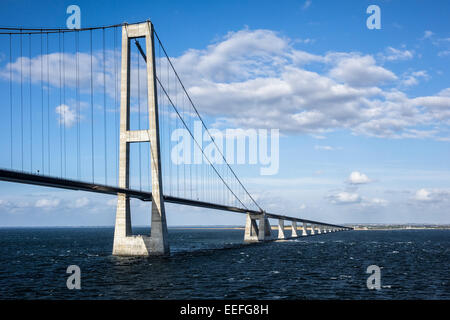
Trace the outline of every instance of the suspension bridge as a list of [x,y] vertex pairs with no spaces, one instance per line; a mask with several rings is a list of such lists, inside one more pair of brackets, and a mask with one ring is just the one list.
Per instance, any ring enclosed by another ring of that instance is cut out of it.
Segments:
[[[283,215],[265,211],[250,193],[226,159],[221,148],[208,128],[213,119],[209,115],[202,117],[175,69],[174,64],[150,21],[139,23],[77,29],[0,28],[0,90],[2,101],[0,124],[1,131],[0,180],[49,187],[117,195],[117,203],[113,251],[113,255],[162,255],[170,253],[166,219],[165,202],[246,214],[244,242],[255,242],[288,238],[284,222],[290,221],[291,238],[352,229],[348,227]],[[130,198],[151,202],[151,235],[132,235]],[[185,129],[198,157],[194,164],[183,161],[173,164],[172,158],[175,143],[171,134],[178,129]],[[278,219],[278,235],[274,235],[268,219]],[[194,123],[200,123],[203,139],[196,139]]]

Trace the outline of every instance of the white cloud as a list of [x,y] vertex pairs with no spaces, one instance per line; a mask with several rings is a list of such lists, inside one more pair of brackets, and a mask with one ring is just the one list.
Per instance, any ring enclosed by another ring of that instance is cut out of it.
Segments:
[[352,193],[341,191],[343,192],[337,192],[328,196],[328,200],[329,199],[331,203],[338,204],[352,204],[361,202],[361,197],[356,193]]
[[[31,58],[23,56],[16,59],[12,64],[8,63],[4,69],[0,71],[0,76],[8,80],[11,70],[13,81],[20,82],[21,76],[21,69],[23,81],[30,81],[29,71],[31,68],[31,81],[36,84],[40,84],[41,78],[41,64],[43,72],[43,80],[47,85],[47,78],[50,86],[57,88],[65,86],[69,88],[75,88],[77,85],[77,73],[76,69],[78,56],[78,81],[81,92],[89,93],[91,80],[91,57],[90,53],[63,53],[55,52],[50,54],[38,55]],[[120,65],[120,53],[109,50],[105,50],[105,55],[106,59],[103,65],[103,52],[97,51],[92,54],[92,77],[94,90],[98,92],[103,92],[104,87],[103,82],[103,70],[105,69],[106,92],[112,97],[114,97],[114,86],[115,80],[121,77],[115,77],[114,70],[114,61]],[[116,70],[119,72],[120,68],[116,66]],[[116,62],[114,59],[114,54],[116,54]]]
[[60,124],[64,124],[68,128],[72,127],[79,119],[79,117],[76,113],[76,111],[67,105],[63,104],[58,106],[55,109],[55,111],[58,115],[58,121]]
[[[202,113],[221,118],[221,125],[232,127],[253,127],[278,128],[283,131],[320,135],[338,129],[348,129],[357,134],[379,137],[398,138],[407,138],[424,137],[423,132],[414,127],[443,121],[443,112],[433,113],[419,105],[414,99],[423,97],[410,98],[398,89],[383,90],[376,86],[399,80],[411,85],[416,80],[400,78],[391,71],[377,65],[373,56],[354,53],[330,52],[322,56],[295,49],[289,39],[281,37],[269,30],[243,30],[228,34],[220,41],[203,50],[190,50],[178,58],[173,58],[175,66],[187,84],[188,90]],[[307,70],[303,66],[312,63],[318,63],[324,66],[326,71],[322,74]],[[426,136],[430,138],[441,139],[438,131]],[[416,79],[426,77],[417,73],[408,74]]]
[[351,173],[348,179],[348,183],[353,184],[366,184],[372,181],[364,174],[357,171],[355,171]]
[[[297,41],[286,38],[271,30],[245,30],[230,32],[221,39],[201,50],[191,49],[172,60],[188,91],[202,114],[220,120],[220,126],[250,128],[278,128],[283,133],[305,133],[318,136],[337,130],[348,130],[355,134],[387,138],[426,138],[439,140],[447,139],[450,111],[448,105],[448,96],[438,95],[409,97],[397,88],[414,85],[426,77],[412,73],[400,76],[378,64],[372,55],[350,52],[331,52],[321,55],[299,50],[294,47]],[[25,69],[31,64],[33,82],[40,83],[40,63],[43,62],[45,72],[47,57],[50,65],[50,86],[59,87],[59,52],[30,59],[20,58],[0,71],[0,76],[7,79],[11,68],[14,81],[19,81],[21,61]],[[90,93],[90,54],[79,53],[81,92]],[[103,68],[101,52],[94,52],[93,58],[94,92],[103,92]],[[108,50],[105,67],[107,94],[114,97],[114,53]],[[63,57],[66,64],[66,86],[74,88],[76,84],[75,55],[66,53]],[[387,50],[392,58],[409,58],[414,52],[392,48]],[[73,108],[59,106],[59,112],[68,111],[65,122],[68,126],[80,120],[73,116]],[[132,84],[132,90],[137,90],[136,86]],[[433,125],[433,129],[423,129]],[[145,78],[145,71],[140,75]]]
[[321,145],[315,145],[314,149],[315,148],[316,150],[320,150],[331,151],[339,149],[331,146]]
[[334,78],[343,81],[348,84],[355,87],[380,85],[386,82],[392,81],[397,79],[397,76],[392,72],[380,66],[377,66],[375,60],[372,56],[366,55],[368,56],[355,56],[346,58],[339,60],[335,67],[330,71],[330,75]]
[[374,199],[370,199],[369,202],[371,205],[382,206],[386,206],[388,203],[388,201],[384,199],[378,198],[372,198]]
[[35,206],[37,208],[49,209],[58,207],[60,203],[60,200],[58,199],[48,199],[44,198],[36,201]]
[[84,197],[76,199],[74,206],[76,208],[82,208],[87,206],[88,204],[89,206],[90,201],[87,197]]
[[435,34],[431,31],[430,30],[426,30],[424,33],[423,37],[421,39],[423,40],[429,38],[433,35]]
[[391,47],[389,47],[386,49],[387,53],[384,56],[385,59],[389,61],[404,60],[412,59],[414,55],[413,51],[407,50],[402,50]]
[[450,55],[450,50],[442,50],[444,51],[439,51],[438,54],[439,57],[445,57]]
[[308,9],[312,3],[312,1],[310,0],[306,0],[303,5],[302,8],[304,10]]
[[427,80],[430,78],[428,74],[425,70],[421,70],[419,71],[415,71],[405,75],[404,79],[402,79],[402,84],[405,86],[410,86],[417,85],[419,82],[419,80],[417,79],[421,78]]
[[439,202],[446,201],[450,200],[450,192],[446,190],[436,189],[427,189],[424,188],[417,190],[414,196],[414,200],[421,202]]

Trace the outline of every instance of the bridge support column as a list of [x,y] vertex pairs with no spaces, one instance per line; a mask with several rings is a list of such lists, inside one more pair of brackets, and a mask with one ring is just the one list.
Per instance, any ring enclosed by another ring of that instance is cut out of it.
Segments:
[[[129,189],[130,143],[150,143],[150,149],[152,184],[151,225],[151,236],[132,236],[131,227],[131,220],[129,200],[127,196],[119,194],[116,215],[116,220],[113,251],[113,255],[136,256],[161,255],[169,254],[170,250],[168,240],[168,236],[162,187],[158,108],[155,77],[155,66],[153,28],[152,23],[148,21],[143,23],[122,26],[121,86],[120,135],[119,174],[119,188]],[[130,39],[145,38],[147,58],[148,112],[149,118],[149,130],[130,130]]]
[[291,237],[298,237],[297,228],[297,223],[296,221],[292,221],[291,225],[292,231]]
[[310,225],[310,235],[315,235],[315,225],[311,224]]
[[304,221],[303,223],[302,232],[302,236],[308,236],[307,229],[307,225]]
[[[271,227],[268,219],[265,214],[255,215],[247,214],[246,224],[244,238],[244,242],[256,242],[268,240],[270,239],[272,235],[271,231]],[[259,221],[259,225],[257,224],[257,220]]]
[[284,225],[284,221],[283,219],[279,219],[278,222],[278,239],[285,239],[286,237],[285,238]]
[[257,242],[258,240],[258,236],[259,232],[257,223],[255,217],[249,214],[247,214],[245,230],[244,238],[244,242]]
[[316,229],[317,233],[316,231],[317,234],[321,234],[321,226],[317,225],[315,225]]
[[258,240],[261,241],[265,241],[270,239],[272,235],[271,225],[270,224],[268,219],[265,214],[261,214],[259,220],[259,227]]

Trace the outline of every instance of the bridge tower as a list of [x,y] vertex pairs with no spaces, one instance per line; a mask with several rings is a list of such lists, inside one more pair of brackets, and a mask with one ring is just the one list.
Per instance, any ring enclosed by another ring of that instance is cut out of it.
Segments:
[[[161,255],[170,253],[162,185],[161,163],[157,98],[153,24],[148,21],[143,23],[122,26],[121,80],[120,114],[119,169],[119,188],[129,189],[130,147],[130,143],[150,143],[151,173],[152,187],[151,222],[151,232],[150,236],[141,235],[137,236],[132,235],[131,225],[130,198],[125,194],[118,194],[113,251],[113,255],[136,256]],[[149,119],[149,130],[130,130],[130,39],[145,38],[147,57],[148,111]]]

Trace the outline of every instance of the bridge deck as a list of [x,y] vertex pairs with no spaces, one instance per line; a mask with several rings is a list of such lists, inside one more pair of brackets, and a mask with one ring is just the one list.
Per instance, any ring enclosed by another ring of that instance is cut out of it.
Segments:
[[[91,192],[114,195],[121,193],[126,194],[130,197],[139,199],[143,201],[151,201],[152,197],[152,193],[137,190],[120,188],[116,187],[60,178],[9,170],[0,169],[0,181],[5,181],[42,186],[58,188]],[[164,195],[164,200],[169,203],[174,203],[184,205],[241,213],[245,214],[249,213],[255,215],[260,215],[262,212],[235,207],[182,198]],[[304,219],[265,212],[266,216],[269,218],[308,223],[331,227],[344,228],[349,228],[343,226],[335,225],[322,222]]]

